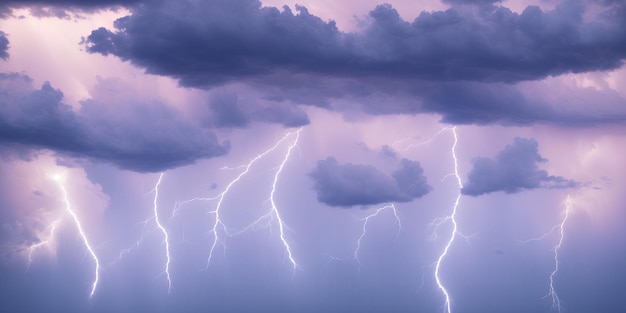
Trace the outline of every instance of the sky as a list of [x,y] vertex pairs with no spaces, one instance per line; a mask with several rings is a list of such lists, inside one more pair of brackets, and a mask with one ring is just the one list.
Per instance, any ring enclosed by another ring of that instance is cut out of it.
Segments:
[[0,7],[0,312],[443,312],[447,313],[534,312],[624,312],[623,293],[626,288],[626,163],[626,3],[620,0],[400,0],[390,1],[266,0],[3,0]]

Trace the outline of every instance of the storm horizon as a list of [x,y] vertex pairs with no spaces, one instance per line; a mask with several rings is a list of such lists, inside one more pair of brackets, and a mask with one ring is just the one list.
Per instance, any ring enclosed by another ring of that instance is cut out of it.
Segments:
[[305,312],[584,313],[625,311],[621,297],[626,287],[626,178],[626,68],[626,3],[619,0],[445,0],[388,1],[164,0],[5,0],[0,3],[0,270],[0,312]]

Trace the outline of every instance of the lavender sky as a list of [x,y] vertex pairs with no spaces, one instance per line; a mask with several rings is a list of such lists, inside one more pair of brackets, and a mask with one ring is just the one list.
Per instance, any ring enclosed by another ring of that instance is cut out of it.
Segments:
[[377,1],[133,0],[3,0],[0,7],[0,312],[520,312],[618,312],[626,310],[622,300],[626,284],[626,162],[626,3],[619,0],[453,0]]

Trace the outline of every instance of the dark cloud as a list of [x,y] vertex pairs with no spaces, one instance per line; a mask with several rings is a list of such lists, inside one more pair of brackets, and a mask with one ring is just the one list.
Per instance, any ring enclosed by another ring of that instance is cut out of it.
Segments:
[[[608,123],[622,123],[626,121],[626,100],[615,91],[607,90],[602,91],[594,88],[572,88],[553,81],[550,91],[546,86],[535,84],[531,86],[533,92],[529,92],[527,87],[525,91],[523,86],[499,83],[493,84],[467,82],[465,83],[447,83],[420,87],[424,89],[420,92],[422,102],[421,111],[441,114],[443,122],[455,124],[471,124],[530,125],[536,123],[546,123],[576,126],[587,126]],[[558,100],[557,103],[551,103],[546,100],[546,95]]]
[[92,12],[102,9],[136,5],[144,0],[2,0],[0,4],[0,18],[5,18],[12,15],[12,9],[19,8],[28,8],[31,14],[38,17],[47,17],[70,18],[69,12]]
[[431,188],[427,183],[419,162],[403,159],[398,169],[394,171],[391,177],[381,172],[376,168],[370,165],[356,164],[339,164],[335,158],[331,157],[318,161],[317,166],[309,175],[315,181],[314,188],[317,193],[317,200],[330,206],[339,206],[346,207],[358,205],[373,205],[388,202],[408,202],[420,197],[429,192]]
[[183,86],[204,87],[235,80],[259,78],[278,73],[285,75],[303,73],[351,78],[375,76],[391,79],[441,81],[514,82],[539,79],[553,75],[615,69],[621,66],[626,55],[626,28],[623,10],[609,10],[601,15],[602,22],[586,22],[583,16],[585,9],[579,1],[565,1],[549,12],[532,5],[519,14],[499,6],[481,6],[422,13],[412,22],[404,21],[391,5],[380,5],[370,12],[368,20],[360,31],[349,33],[340,32],[333,22],[325,22],[298,5],[296,14],[286,7],[281,11],[272,7],[263,7],[257,0],[216,0],[212,1],[157,1],[132,9],[133,14],[116,21],[114,31],[102,28],[93,31],[86,41],[88,51],[105,55],[113,54],[153,73],[175,77]]
[[231,92],[229,93],[219,93],[212,96],[208,103],[209,112],[205,112],[200,118],[204,121],[205,125],[213,127],[225,127],[240,128],[249,126],[254,121],[279,124],[288,127],[299,127],[309,124],[310,121],[307,114],[300,108],[294,105],[277,101],[263,101],[259,99],[252,100],[250,99],[240,100],[237,93]]
[[474,160],[474,166],[468,175],[468,180],[461,192],[466,195],[476,196],[493,192],[502,191],[506,193],[515,193],[525,190],[540,188],[573,188],[579,185],[577,182],[557,176],[548,175],[547,171],[539,169],[538,164],[547,161],[538,153],[538,143],[533,139],[515,138],[513,143],[507,146],[493,159],[481,157]]
[[13,145],[27,146],[36,149],[48,149],[63,155],[74,157],[83,157],[111,163],[121,168],[143,172],[159,171],[192,163],[199,159],[224,155],[229,149],[228,143],[220,143],[212,132],[199,128],[183,118],[178,112],[159,102],[146,103],[134,102],[113,105],[100,99],[91,99],[83,102],[79,111],[75,113],[71,107],[61,102],[64,95],[48,83],[44,83],[40,89],[33,88],[32,82],[28,77],[17,74],[0,74],[0,141],[5,147]]
[[6,35],[3,31],[0,31],[0,58],[5,60],[8,59],[9,56],[8,51],[9,45],[9,41]]

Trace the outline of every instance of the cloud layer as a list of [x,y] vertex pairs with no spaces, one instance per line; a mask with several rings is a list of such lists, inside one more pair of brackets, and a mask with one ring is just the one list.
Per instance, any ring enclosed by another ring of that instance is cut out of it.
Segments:
[[134,9],[133,14],[117,20],[113,31],[103,28],[96,29],[87,37],[88,51],[94,53],[113,54],[153,73],[177,78],[184,86],[203,87],[239,79],[263,76],[279,72],[317,74],[355,78],[366,76],[382,76],[390,78],[441,81],[513,82],[539,79],[553,75],[615,69],[621,66],[626,55],[626,13],[622,6],[601,13],[602,23],[584,21],[585,7],[578,1],[565,1],[550,12],[531,6],[519,14],[499,6],[488,6],[453,8],[445,11],[423,12],[411,22],[406,21],[389,5],[380,5],[370,12],[368,19],[360,31],[348,33],[339,31],[333,21],[325,22],[299,5],[295,15],[287,6],[281,11],[272,7],[263,7],[257,0],[217,0],[213,1],[154,1]]
[[91,0],[87,1],[81,0],[3,0],[0,4],[0,18],[5,18],[12,15],[12,9],[19,8],[28,8],[33,16],[44,17],[70,18],[68,11],[89,12],[95,11],[100,9],[124,6],[133,6],[143,1],[141,0]]
[[[152,73],[176,78],[182,86],[208,89],[226,84],[245,84],[260,90],[264,98],[336,109],[356,108],[371,114],[401,114],[438,113],[444,122],[456,124],[476,124],[527,125],[538,123],[588,125],[626,122],[625,100],[621,97],[600,105],[601,109],[589,106],[571,112],[567,94],[554,96],[550,91],[538,93],[527,86],[548,77],[571,73],[613,70],[621,67],[626,54],[626,7],[619,3],[609,3],[598,12],[588,12],[581,2],[566,0],[549,12],[530,5],[520,14],[498,5],[457,6],[444,11],[423,12],[411,22],[403,20],[395,9],[388,5],[377,6],[362,22],[359,31],[341,32],[332,21],[324,21],[301,6],[296,6],[297,13],[288,8],[263,7],[257,0],[215,1],[156,1],[131,9],[132,14],[117,20],[113,30],[102,28],[92,31],[85,41],[88,52],[116,56]],[[610,98],[606,91],[598,90],[596,98]]]
[[468,181],[462,189],[462,193],[466,195],[477,196],[493,192],[502,191],[506,193],[516,193],[525,190],[541,188],[573,188],[579,185],[575,181],[569,180],[559,176],[554,176],[548,175],[547,171],[539,169],[538,164],[547,161],[538,153],[538,143],[533,139],[515,138],[513,143],[507,146],[493,159],[483,157],[474,159],[474,166],[468,175]]
[[371,165],[355,164],[340,164],[333,156],[326,159],[318,161],[317,166],[309,175],[315,182],[314,187],[319,202],[332,206],[348,207],[358,205],[373,205],[388,202],[408,202],[421,197],[429,192],[431,188],[427,183],[419,162],[406,159],[401,160],[399,168],[393,172],[391,177],[383,173]]
[[49,149],[66,156],[75,157],[84,157],[114,164],[120,168],[143,172],[161,171],[170,168],[193,163],[198,159],[209,158],[223,155],[228,151],[229,143],[219,143],[215,134],[192,124],[173,109],[159,102],[146,103],[136,102],[113,106],[102,99],[92,99],[84,101],[79,111],[75,113],[71,107],[62,102],[63,94],[48,83],[44,83],[40,89],[33,88],[31,78],[17,74],[0,74],[0,143],[9,146],[28,147],[34,149]]

